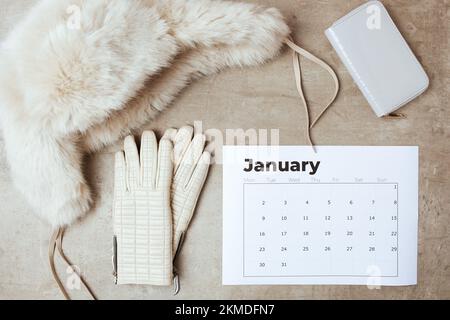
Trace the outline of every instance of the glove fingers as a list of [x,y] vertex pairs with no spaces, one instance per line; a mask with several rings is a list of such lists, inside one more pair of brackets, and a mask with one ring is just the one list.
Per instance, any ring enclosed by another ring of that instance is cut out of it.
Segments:
[[115,155],[115,164],[114,185],[114,189],[116,194],[119,194],[127,190],[126,179],[126,165],[124,155],[125,154],[121,151],[122,152],[117,152]]
[[171,141],[167,139],[162,139],[160,142],[158,156],[158,172],[157,187],[165,188],[164,187],[170,188],[173,172],[173,145]]
[[210,153],[205,151],[202,155],[196,166],[189,183],[187,187],[187,194],[190,195],[188,199],[185,199],[185,205],[191,209],[183,210],[178,216],[175,211],[173,225],[174,223],[174,229],[173,250],[175,255],[178,248],[182,233],[185,233],[192,219],[197,202],[199,196],[204,185],[209,170],[211,157]]
[[127,180],[126,178],[128,190],[135,188],[139,185],[140,168],[139,157],[137,147],[133,136],[128,136],[125,140],[124,144],[126,163],[126,170]]
[[202,189],[210,168],[211,154],[205,150],[201,156],[195,168],[191,178],[187,187],[192,193],[198,197]]
[[174,172],[176,173],[182,158],[190,144],[192,140],[194,129],[190,126],[185,126],[178,130],[174,129],[168,129],[165,134],[163,138],[166,138],[172,141],[174,146]]
[[175,176],[176,183],[179,184],[181,183],[184,187],[188,184],[192,174],[204,150],[205,145],[206,141],[206,137],[202,134],[197,134],[194,138],[190,144],[181,161]]
[[186,126],[179,129],[174,142],[174,158],[176,169],[178,169],[179,165],[181,162],[183,157],[188,149],[193,137],[194,133],[194,129],[190,126]]
[[176,130],[178,129],[170,128],[166,130],[162,138],[162,139],[166,139],[174,142],[178,131]]
[[142,172],[142,185],[145,187],[150,187],[154,188],[156,184],[157,161],[158,147],[156,137],[153,131],[145,131],[142,136],[141,143],[140,161]]

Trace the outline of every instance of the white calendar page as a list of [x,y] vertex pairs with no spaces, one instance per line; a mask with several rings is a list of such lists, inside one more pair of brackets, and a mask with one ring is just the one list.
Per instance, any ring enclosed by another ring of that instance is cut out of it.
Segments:
[[412,285],[417,284],[418,177],[418,147],[317,147],[317,154],[309,147],[230,147],[224,147],[223,190],[223,285],[279,284]]

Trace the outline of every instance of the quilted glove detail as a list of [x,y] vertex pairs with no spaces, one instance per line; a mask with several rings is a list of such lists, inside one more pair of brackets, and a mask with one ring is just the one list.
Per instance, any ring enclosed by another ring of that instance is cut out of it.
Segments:
[[180,241],[187,230],[194,213],[199,196],[203,188],[209,170],[211,154],[205,150],[206,137],[202,134],[195,134],[192,127],[187,126],[178,130],[170,129],[165,133],[164,138],[172,140],[174,147],[174,178],[171,191],[172,197],[173,231],[173,253],[179,252]]
[[167,139],[162,139],[158,147],[156,137],[152,131],[143,132],[139,154],[133,137],[126,137],[124,144],[124,152],[116,153],[115,164],[114,220],[114,232],[116,239],[116,259],[117,284],[142,284],[167,286],[172,283],[173,275],[172,258],[172,214],[170,204],[170,190],[173,173],[173,146],[171,141]]

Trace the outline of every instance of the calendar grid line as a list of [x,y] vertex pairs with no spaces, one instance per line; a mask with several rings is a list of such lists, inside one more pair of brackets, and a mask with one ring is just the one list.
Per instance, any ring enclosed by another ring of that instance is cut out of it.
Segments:
[[338,184],[347,185],[355,185],[353,184],[360,185],[398,185],[398,183],[396,182],[291,182],[246,182],[242,184],[245,185],[340,185]]
[[[366,278],[368,277],[367,273],[366,275],[274,275],[270,276],[258,275],[253,276],[247,275],[243,277],[247,278],[287,278],[308,277],[345,277],[362,278]],[[396,275],[394,276],[378,276],[376,277],[385,278],[397,278],[398,276]]]
[[397,182],[396,186],[397,185],[396,189],[397,193],[397,230],[397,278],[399,275],[399,250],[400,252],[399,245],[399,236],[398,232],[399,228],[399,218],[400,220],[399,213],[399,185]]
[[[245,257],[245,189],[246,184],[243,184],[243,207],[242,205],[243,211],[243,257]],[[243,260],[242,272],[243,270],[243,277],[245,277],[245,258]]]

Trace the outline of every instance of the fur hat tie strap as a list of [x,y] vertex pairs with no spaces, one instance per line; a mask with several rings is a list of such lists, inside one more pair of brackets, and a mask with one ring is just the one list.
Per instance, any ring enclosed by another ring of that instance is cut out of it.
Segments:
[[[318,122],[333,103],[336,100],[340,87],[338,78],[334,70],[326,63],[309,52],[299,46],[292,41],[293,40],[289,38],[284,41],[293,51],[293,61],[295,78],[297,89],[302,101],[305,108],[307,125],[307,138],[310,145],[314,148],[314,144],[311,138],[311,130]],[[323,68],[330,74],[333,80],[335,86],[335,90],[332,97],[322,110],[315,120],[311,122],[310,115],[310,110],[306,99],[304,93],[302,83],[302,78],[300,60],[301,55],[302,56]]]
[[64,296],[66,300],[72,300],[60,277],[56,269],[55,260],[55,252],[57,248],[60,256],[70,269],[71,268],[76,275],[84,286],[88,292],[92,299],[97,300],[96,295],[90,287],[82,275],[79,269],[75,267],[67,257],[64,252],[62,245],[64,235],[65,231],[65,228],[59,228],[54,231],[51,237],[49,245],[49,249],[48,253],[49,257],[49,262],[51,270],[53,277],[57,284],[61,292]]

